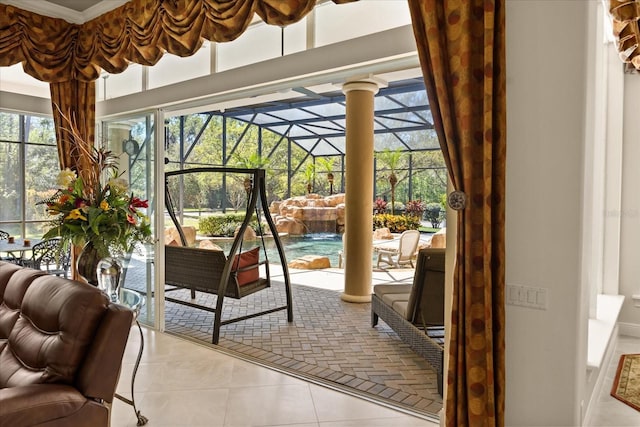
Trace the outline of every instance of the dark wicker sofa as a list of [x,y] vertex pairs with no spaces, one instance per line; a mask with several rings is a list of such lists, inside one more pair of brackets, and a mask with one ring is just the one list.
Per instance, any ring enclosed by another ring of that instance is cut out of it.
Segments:
[[427,248],[419,250],[413,283],[409,285],[401,284],[393,284],[375,285],[372,297],[371,312],[372,327],[376,327],[379,317],[397,333],[401,340],[408,344],[416,353],[425,358],[437,373],[438,391],[442,396],[443,388],[444,328],[444,315],[445,249]]

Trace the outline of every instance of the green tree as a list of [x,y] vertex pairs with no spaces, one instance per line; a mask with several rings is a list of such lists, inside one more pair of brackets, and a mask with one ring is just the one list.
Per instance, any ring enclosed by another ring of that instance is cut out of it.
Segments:
[[307,187],[307,192],[309,195],[312,191],[313,187],[313,183],[315,176],[316,171],[315,170],[315,164],[311,162],[308,162],[305,167],[304,172],[304,176]]
[[398,170],[403,153],[399,149],[391,150],[387,148],[384,151],[377,153],[377,156],[385,168],[388,168],[390,172],[389,171],[388,179],[391,189],[391,208],[392,214],[395,214],[395,194],[396,186],[398,182],[398,176],[395,174]]
[[317,160],[319,167],[323,169],[327,174],[327,180],[329,184],[329,195],[333,195],[333,189],[334,177],[333,173],[334,161],[334,157],[319,157]]

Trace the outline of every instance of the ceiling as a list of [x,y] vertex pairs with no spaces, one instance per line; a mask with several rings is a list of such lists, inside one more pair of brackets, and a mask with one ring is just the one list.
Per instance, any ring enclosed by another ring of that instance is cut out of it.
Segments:
[[0,0],[1,3],[10,5],[42,15],[62,19],[70,23],[81,24],[97,17],[126,3],[129,0]]
[[[83,12],[99,3],[109,3],[109,0],[49,0],[46,2],[51,3],[79,12]],[[115,4],[120,4],[120,2],[112,2]]]

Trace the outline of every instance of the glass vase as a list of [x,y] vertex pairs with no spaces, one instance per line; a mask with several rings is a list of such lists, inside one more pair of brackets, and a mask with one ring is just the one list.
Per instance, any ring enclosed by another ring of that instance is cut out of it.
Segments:
[[97,286],[102,292],[106,294],[112,303],[119,303],[120,296],[119,294],[121,277],[123,268],[121,262],[115,258],[108,257],[100,260],[97,265],[96,270],[97,281],[98,285]]

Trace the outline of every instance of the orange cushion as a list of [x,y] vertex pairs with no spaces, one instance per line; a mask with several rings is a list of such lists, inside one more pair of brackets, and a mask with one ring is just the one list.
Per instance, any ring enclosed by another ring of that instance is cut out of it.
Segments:
[[[241,253],[234,259],[232,270],[232,274],[237,273],[237,281],[239,286],[241,286],[258,281],[259,279],[259,270],[258,266],[259,258],[259,246],[252,249]],[[240,271],[237,270],[242,269],[254,266],[256,267]]]

